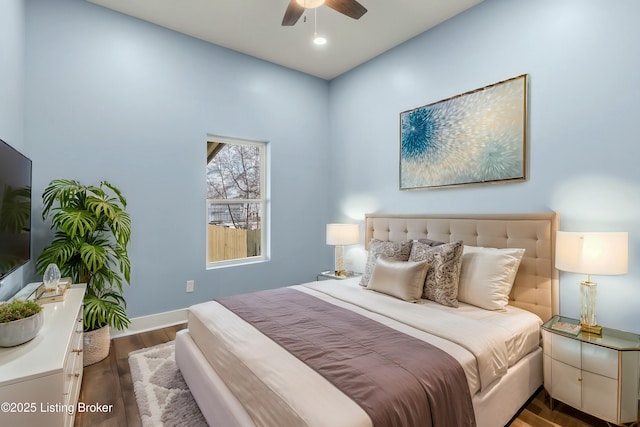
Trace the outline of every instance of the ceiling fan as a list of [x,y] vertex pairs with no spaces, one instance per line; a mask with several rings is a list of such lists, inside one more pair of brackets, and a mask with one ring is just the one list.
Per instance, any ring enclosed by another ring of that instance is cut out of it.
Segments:
[[340,13],[357,20],[364,15],[368,10],[355,0],[291,0],[285,12],[282,23],[282,26],[294,26],[306,9],[316,8],[324,4]]

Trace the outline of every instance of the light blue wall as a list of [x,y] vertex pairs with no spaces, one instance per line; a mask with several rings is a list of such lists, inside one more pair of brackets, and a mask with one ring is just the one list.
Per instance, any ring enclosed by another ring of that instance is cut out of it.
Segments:
[[[521,0],[487,0],[481,4],[346,74],[330,83],[330,136],[332,157],[336,162],[332,168],[330,193],[337,202],[331,215],[337,219],[360,218],[364,212],[447,213],[471,213],[557,211],[561,218],[561,229],[571,231],[627,230],[630,234],[629,275],[599,277],[598,320],[603,325],[640,332],[638,304],[640,297],[640,186],[638,119],[640,111],[640,52],[638,48],[640,3],[634,0]],[[448,189],[402,192],[398,190],[399,113],[524,73],[529,75],[529,174],[527,182]],[[561,314],[574,317],[579,313],[578,275],[561,273]]]
[[[327,197],[328,82],[229,50],[215,46],[80,0],[28,0],[27,9],[26,137],[34,159],[34,193],[39,195],[47,183],[54,178],[70,178],[93,184],[106,179],[120,188],[128,199],[134,229],[131,246],[132,280],[126,295],[129,315],[134,317],[181,308],[223,295],[310,281],[331,259],[324,243],[324,226],[328,216]],[[206,271],[205,266],[205,192],[206,134],[269,141],[271,176],[271,261],[263,263]],[[36,254],[50,240],[48,228],[36,217]],[[185,294],[185,281],[195,279],[195,293]]]
[[[640,56],[634,42],[640,35],[634,20],[640,11],[640,3],[630,0],[522,0],[489,0],[329,83],[196,40],[79,0],[31,0],[27,1],[27,41],[26,84],[19,64],[1,68],[26,89],[26,128],[15,125],[24,119],[21,111],[6,113],[7,107],[24,102],[19,90],[2,75],[0,89],[12,92],[7,101],[0,99],[0,132],[14,136],[34,161],[34,193],[38,195],[52,178],[69,177],[92,183],[106,178],[120,187],[129,199],[134,225],[132,286],[127,293],[131,317],[184,307],[213,297],[309,280],[332,259],[323,239],[325,222],[361,219],[363,212],[522,212],[554,210],[560,213],[563,230],[627,230],[630,234],[630,274],[617,277],[600,277],[599,318],[601,324],[640,332],[635,303],[640,300],[640,196],[640,173],[635,163],[640,153],[634,120],[640,110],[640,82],[636,77]],[[398,116],[400,112],[524,73],[529,74],[529,176],[527,182],[442,190],[403,192],[398,191]],[[208,271],[204,270],[204,137],[207,133],[270,141],[272,152],[272,262]],[[0,38],[0,47],[14,59],[24,54],[22,1],[5,0],[0,18],[1,30],[14,35]],[[561,313],[578,316],[578,276],[561,273]],[[35,218],[35,255],[49,239],[47,227]],[[183,282],[195,278],[197,292],[186,295]]]
[[[24,141],[24,63],[26,30],[25,29],[25,7],[24,0],[3,0],[0,15],[0,138],[25,155],[30,156],[30,152]],[[23,284],[23,273],[31,268],[29,263],[4,279],[0,288],[0,301],[12,296]]]

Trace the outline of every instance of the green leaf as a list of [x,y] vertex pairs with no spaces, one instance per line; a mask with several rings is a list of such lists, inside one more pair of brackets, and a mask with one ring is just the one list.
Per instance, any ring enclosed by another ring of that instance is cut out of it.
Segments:
[[108,182],[106,181],[102,181],[100,185],[103,186],[103,185],[112,190],[117,196],[118,197],[123,209],[125,209],[127,205],[127,202],[125,198],[122,194],[120,190]]
[[119,330],[125,329],[130,323],[125,310],[123,297],[115,293],[108,293],[100,297],[86,293],[84,300],[84,310],[83,315],[84,319],[85,331],[95,330],[107,325]]
[[119,261],[120,271],[124,276],[125,280],[128,282],[130,281],[130,277],[131,265],[128,255],[126,251],[120,247],[116,247],[115,250],[116,257]]
[[131,234],[131,221],[129,216],[126,212],[121,210],[117,210],[113,216],[111,224],[111,228],[118,243],[121,247],[126,247],[129,242]]
[[72,208],[63,208],[54,215],[53,221],[53,225],[73,238],[77,236],[85,236],[95,231],[98,224],[96,217],[89,211]]
[[114,206],[110,201],[101,199],[92,196],[88,196],[86,200],[86,206],[88,210],[94,213],[97,217],[104,216],[111,220],[113,219],[116,213],[117,206]]
[[108,253],[104,246],[98,245],[94,245],[87,243],[83,243],[80,247],[80,255],[84,263],[88,270],[93,273],[99,270],[104,266],[106,262],[108,257]]
[[47,266],[51,263],[57,264],[59,266],[67,264],[78,251],[78,246],[77,242],[72,240],[65,234],[58,234],[56,239],[47,247],[43,251],[36,263],[36,268],[38,273],[43,274]]
[[74,205],[74,200],[77,199],[76,195],[84,190],[82,186],[76,181],[70,180],[59,179],[57,180],[53,180],[45,189],[43,193],[43,211],[42,216],[43,220],[46,219],[56,200],[61,206],[69,206]]

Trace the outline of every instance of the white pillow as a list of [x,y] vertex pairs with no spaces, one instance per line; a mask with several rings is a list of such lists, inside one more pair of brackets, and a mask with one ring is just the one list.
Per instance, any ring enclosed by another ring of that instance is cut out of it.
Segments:
[[413,262],[409,261],[397,261],[384,255],[380,255],[375,264],[368,284],[366,288],[402,299],[411,302],[419,302],[421,298],[426,275],[429,267],[426,261]]
[[503,310],[508,303],[510,292],[525,249],[513,248],[502,249],[468,246],[464,246],[458,292],[458,300],[489,310]]

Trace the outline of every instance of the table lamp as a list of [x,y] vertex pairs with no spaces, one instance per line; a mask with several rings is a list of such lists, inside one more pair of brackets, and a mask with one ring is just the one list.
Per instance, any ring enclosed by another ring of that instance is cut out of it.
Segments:
[[556,255],[555,260],[556,268],[563,271],[587,274],[587,281],[580,281],[581,301],[580,323],[583,331],[600,335],[603,328],[596,323],[596,295],[597,283],[591,281],[591,275],[619,275],[628,273],[628,233],[624,232],[566,232],[558,231],[556,235]]
[[358,224],[327,224],[326,229],[326,244],[335,246],[335,275],[344,277],[347,276],[347,272],[344,267],[344,246],[359,243],[359,229]]

